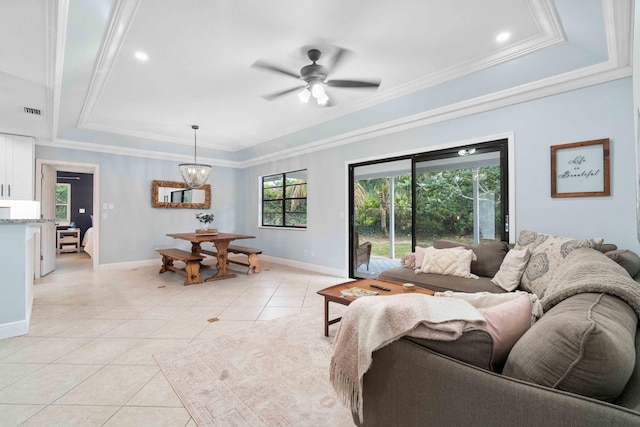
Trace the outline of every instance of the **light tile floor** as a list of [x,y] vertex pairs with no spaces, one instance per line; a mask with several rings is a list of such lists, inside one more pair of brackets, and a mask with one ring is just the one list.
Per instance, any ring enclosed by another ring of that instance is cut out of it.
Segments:
[[194,422],[156,364],[152,354],[181,349],[191,344],[248,328],[257,323],[310,308],[321,308],[324,299],[315,293],[321,289],[344,281],[344,279],[265,263],[261,274],[247,276],[238,269],[238,278],[183,287],[183,276],[172,273],[158,274],[159,266],[93,272],[87,254],[64,254],[57,258],[58,270],[36,281],[34,289],[35,298],[29,335],[0,340],[0,426],[167,426],[196,427]]

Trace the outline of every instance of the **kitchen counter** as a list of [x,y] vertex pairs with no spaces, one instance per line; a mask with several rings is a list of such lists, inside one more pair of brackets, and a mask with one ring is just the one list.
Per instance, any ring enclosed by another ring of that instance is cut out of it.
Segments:
[[36,236],[42,225],[51,222],[55,222],[55,219],[24,218],[17,219],[0,219],[0,272],[1,276],[0,297],[0,339],[28,334],[33,301],[33,291]]
[[39,219],[33,218],[35,219],[0,219],[0,224],[40,224],[50,222],[56,222],[56,219]]

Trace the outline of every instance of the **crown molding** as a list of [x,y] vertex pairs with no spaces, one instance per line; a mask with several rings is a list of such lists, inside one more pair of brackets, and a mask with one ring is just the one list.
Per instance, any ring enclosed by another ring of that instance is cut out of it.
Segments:
[[[113,134],[118,134],[127,136],[172,143],[187,146],[193,146],[193,140],[189,139],[172,137],[165,135],[156,134],[147,132],[137,131],[114,127],[88,123],[82,127],[82,129],[91,130]],[[220,149],[228,151],[231,151],[228,145],[214,144],[202,141],[199,137],[198,142],[198,146],[214,149]]]
[[[515,87],[360,129],[244,161],[229,161],[210,158],[202,159],[216,166],[235,168],[246,168],[290,157],[297,156],[436,123],[586,87],[630,76],[631,72],[632,15],[628,12],[634,8],[630,0],[603,0],[608,53],[608,61]],[[100,93],[137,7],[139,0],[128,2],[117,0],[115,11],[116,19],[111,19],[109,29],[92,79],[91,86],[84,104],[78,127],[177,143],[187,145],[182,139],[112,128],[88,123],[88,117]],[[401,95],[434,85],[451,79],[452,74],[457,77],[494,65],[502,61],[515,58],[518,54],[513,52],[511,57],[503,56],[483,64],[476,59],[450,69],[445,73],[439,73],[401,87],[398,91],[386,92],[379,98],[359,103],[351,110],[355,111]],[[564,37],[552,0],[529,0],[529,7],[541,26],[543,35],[528,41],[530,50],[522,54],[562,41]],[[65,148],[167,160],[190,159],[188,156],[65,140],[58,140],[37,144]],[[114,35],[117,22],[120,33]],[[205,142],[204,146],[216,147]],[[68,0],[58,0],[62,3]],[[124,22],[127,26],[121,27]]]
[[[479,71],[564,41],[564,34],[552,0],[526,0],[532,15],[540,30],[539,34],[486,56],[480,56],[397,87],[373,95],[355,102],[347,107],[335,108],[323,118],[329,120],[348,114],[421,90]],[[77,128],[185,145],[190,144],[187,140],[169,136],[99,124],[92,122],[91,118],[126,36],[135,16],[140,0],[125,1],[115,0],[113,13],[110,17],[106,36],[100,49],[96,67],[93,72],[91,82],[77,122]],[[203,146],[210,148],[236,152],[249,147],[234,140],[223,143],[208,143],[203,141]],[[314,125],[314,122],[283,129],[279,137]]]
[[[162,152],[109,145],[81,142],[63,139],[56,139],[55,141],[51,140],[37,140],[36,145],[42,146],[102,153],[114,155],[119,155],[180,162],[191,162],[194,156]],[[241,167],[238,162],[211,158],[199,156],[197,160],[219,167],[237,168]]]
[[631,66],[617,67],[609,61],[603,63],[520,86],[427,111],[332,137],[322,139],[305,145],[276,152],[257,158],[238,163],[240,167],[249,167],[287,158],[311,153],[322,150],[403,131],[444,121],[458,118],[570,91],[630,76],[632,71]]
[[77,127],[81,128],[87,124],[91,115],[108,79],[110,72],[115,62],[137,10],[140,0],[114,0],[113,10],[110,16],[107,31],[100,50],[92,76],[90,84],[77,123]]

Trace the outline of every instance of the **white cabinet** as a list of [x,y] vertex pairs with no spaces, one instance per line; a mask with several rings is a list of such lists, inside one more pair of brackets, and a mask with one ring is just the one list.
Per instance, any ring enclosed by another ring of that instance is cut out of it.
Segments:
[[0,134],[0,199],[23,200],[34,200],[34,139],[29,137],[5,134]]

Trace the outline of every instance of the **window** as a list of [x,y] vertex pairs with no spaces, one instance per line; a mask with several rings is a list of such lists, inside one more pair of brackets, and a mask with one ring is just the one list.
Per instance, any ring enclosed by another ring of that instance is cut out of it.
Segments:
[[71,185],[67,183],[60,183],[56,185],[56,220],[58,224],[65,225],[70,225],[71,201]]
[[262,178],[262,199],[261,222],[261,226],[277,227],[306,228],[307,220],[307,171],[304,170],[290,172],[266,176]]

